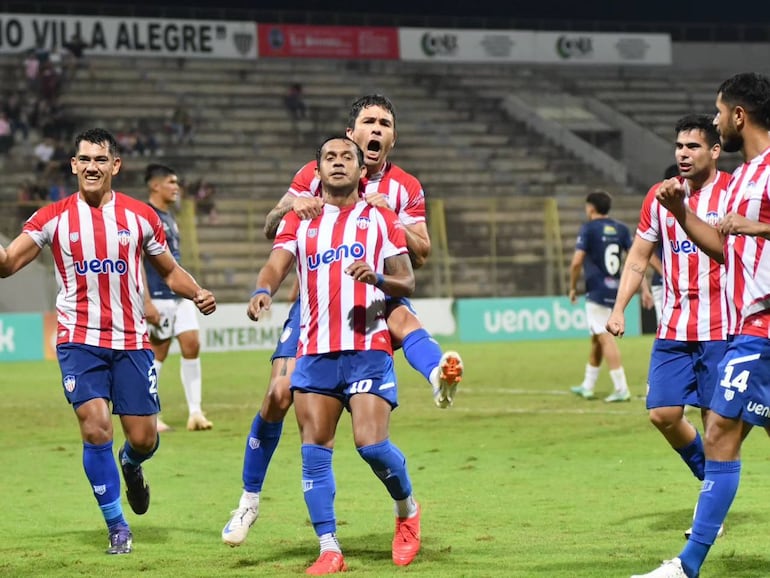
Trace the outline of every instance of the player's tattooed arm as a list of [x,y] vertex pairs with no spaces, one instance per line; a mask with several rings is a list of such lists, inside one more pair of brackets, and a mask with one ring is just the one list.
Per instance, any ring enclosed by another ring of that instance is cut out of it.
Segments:
[[270,211],[266,217],[264,229],[264,233],[267,238],[271,240],[275,238],[279,224],[284,216],[293,209],[294,196],[288,193],[286,193],[274,208]]

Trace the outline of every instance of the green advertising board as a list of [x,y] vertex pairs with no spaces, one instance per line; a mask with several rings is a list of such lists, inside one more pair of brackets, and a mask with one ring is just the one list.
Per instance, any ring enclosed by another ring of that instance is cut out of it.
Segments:
[[[471,299],[456,300],[456,308],[461,342],[479,342],[533,340],[564,338],[584,338],[589,335],[586,317],[585,302],[582,297],[574,306],[567,297],[535,297],[529,298]],[[625,335],[640,335],[639,299],[636,295],[626,308],[626,326]]]
[[0,362],[10,361],[37,360],[43,359],[43,317],[39,314],[7,314],[0,314]]

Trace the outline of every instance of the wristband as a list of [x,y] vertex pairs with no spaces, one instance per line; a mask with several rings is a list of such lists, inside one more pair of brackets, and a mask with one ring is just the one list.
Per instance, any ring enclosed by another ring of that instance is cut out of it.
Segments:
[[267,289],[263,288],[259,288],[252,292],[250,298],[253,298],[260,294],[264,294],[268,295],[272,297],[271,291]]
[[375,287],[379,288],[383,287],[382,286],[385,282],[384,276],[380,273],[376,273],[376,281],[374,284]]

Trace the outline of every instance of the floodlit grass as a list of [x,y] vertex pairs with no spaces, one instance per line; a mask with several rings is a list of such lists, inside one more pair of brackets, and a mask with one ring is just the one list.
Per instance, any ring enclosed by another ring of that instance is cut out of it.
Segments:
[[[678,553],[697,498],[698,483],[647,420],[643,396],[651,338],[626,338],[620,343],[634,400],[619,405],[584,401],[567,391],[581,380],[589,340],[453,346],[463,353],[467,374],[452,410],[434,408],[429,387],[397,354],[401,407],[392,415],[392,439],[406,454],[417,499],[423,504],[423,550],[410,568],[396,568],[389,559],[394,517],[388,494],[353,448],[348,417],[343,415],[334,460],[337,482],[338,533],[352,576],[621,577],[649,570]],[[178,376],[178,357],[167,360],[161,380],[163,417],[178,429],[163,436],[159,453],[144,467],[152,488],[152,505],[147,515],[137,518],[123,501],[134,535],[135,550],[130,556],[106,556],[107,533],[81,466],[81,448],[76,423],[60,389],[58,368],[54,362],[4,364],[0,369],[0,507],[0,576],[48,576],[298,576],[316,558],[318,546],[302,500],[299,445],[294,415],[290,413],[262,495],[261,515],[244,546],[233,550],[220,543],[220,532],[241,493],[240,477],[245,437],[267,384],[269,352],[204,355],[204,407],[215,425],[211,432],[185,432],[186,409]],[[770,575],[770,505],[766,501],[770,465],[768,439],[760,430],[745,443],[742,486],[728,519],[726,536],[716,542],[701,577],[753,578]],[[597,393],[610,393],[610,379],[603,369]]]

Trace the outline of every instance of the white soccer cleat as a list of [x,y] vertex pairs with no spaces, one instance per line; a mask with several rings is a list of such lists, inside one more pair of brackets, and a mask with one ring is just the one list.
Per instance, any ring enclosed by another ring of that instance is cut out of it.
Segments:
[[681,561],[678,557],[671,560],[664,561],[660,567],[648,573],[640,575],[634,575],[630,578],[688,578],[682,567]]
[[190,414],[187,424],[187,431],[195,431],[210,430],[213,426],[213,422],[207,419],[203,413],[199,412],[194,413]]
[[432,383],[433,387],[433,395],[435,404],[440,408],[447,408],[452,406],[457,387],[462,378],[464,369],[462,360],[459,354],[454,351],[447,351],[442,356],[439,363],[438,370]]
[[246,539],[250,529],[257,519],[259,512],[259,497],[249,499],[246,495],[241,497],[238,508],[231,513],[231,517],[223,529],[221,535],[223,542],[232,547],[240,546]]

